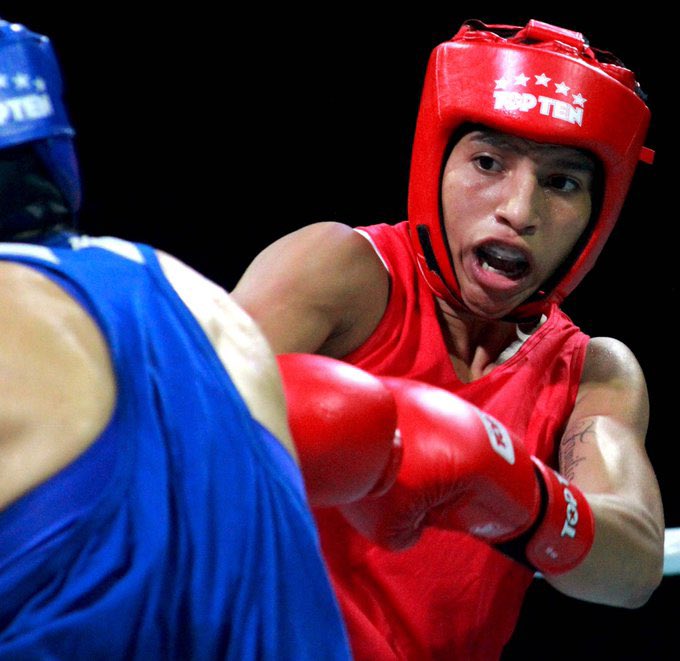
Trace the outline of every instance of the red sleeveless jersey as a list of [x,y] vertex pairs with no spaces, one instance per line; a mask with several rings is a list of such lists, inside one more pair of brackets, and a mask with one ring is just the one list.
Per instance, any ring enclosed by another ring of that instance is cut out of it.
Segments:
[[[530,571],[470,535],[428,529],[416,545],[403,552],[388,552],[355,533],[334,508],[315,510],[325,557],[345,617],[356,661],[455,659],[488,661],[498,658],[515,627],[524,595],[533,577]],[[455,374],[438,320],[435,298],[419,272],[408,233],[408,222],[395,225],[379,224],[358,229],[370,238],[391,275],[390,299],[383,318],[369,340],[343,359],[372,373],[413,378],[454,392],[500,420],[524,443],[528,451],[554,467],[556,446],[575,402],[588,339],[559,308],[552,307],[544,324],[534,332],[514,355],[480,379],[463,384]]]

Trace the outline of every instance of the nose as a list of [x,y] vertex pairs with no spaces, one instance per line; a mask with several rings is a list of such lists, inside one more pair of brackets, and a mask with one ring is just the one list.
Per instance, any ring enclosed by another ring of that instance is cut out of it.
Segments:
[[500,197],[496,210],[496,217],[498,221],[511,227],[520,235],[529,236],[535,233],[541,218],[543,192],[535,174],[527,168],[520,168],[508,174],[500,191]]

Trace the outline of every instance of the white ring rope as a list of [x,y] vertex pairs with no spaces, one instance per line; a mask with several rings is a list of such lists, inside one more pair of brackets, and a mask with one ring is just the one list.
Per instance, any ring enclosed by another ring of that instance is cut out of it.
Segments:
[[680,574],[680,528],[666,528],[665,534],[664,555],[664,575],[667,576]]

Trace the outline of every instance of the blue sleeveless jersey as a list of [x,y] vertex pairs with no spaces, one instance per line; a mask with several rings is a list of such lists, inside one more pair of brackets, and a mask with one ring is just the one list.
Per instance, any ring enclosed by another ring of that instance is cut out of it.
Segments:
[[199,325],[166,280],[151,248],[115,239],[63,235],[43,245],[0,244],[0,258],[30,264],[61,285],[89,311],[108,340],[118,385],[116,410],[105,432],[73,463],[0,513],[0,660],[205,660],[222,659],[331,660],[349,658],[347,638],[326,571],[297,466],[277,440],[254,420]]

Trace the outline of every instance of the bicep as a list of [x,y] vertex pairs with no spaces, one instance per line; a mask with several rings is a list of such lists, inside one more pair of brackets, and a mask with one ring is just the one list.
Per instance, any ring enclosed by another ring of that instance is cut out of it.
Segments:
[[559,451],[560,471],[586,493],[618,495],[659,515],[659,500],[657,482],[645,446],[649,415],[648,395],[644,375],[633,353],[619,342],[606,338],[596,338],[590,342],[583,376],[575,407],[561,441]]

